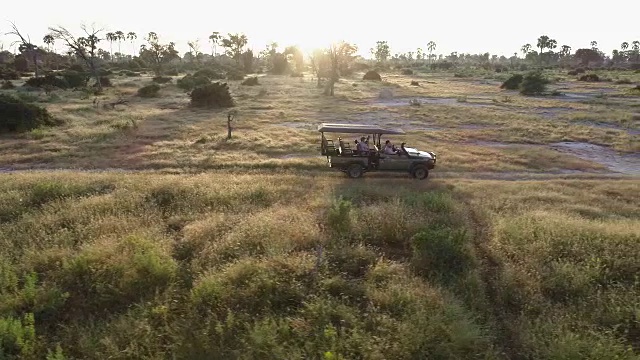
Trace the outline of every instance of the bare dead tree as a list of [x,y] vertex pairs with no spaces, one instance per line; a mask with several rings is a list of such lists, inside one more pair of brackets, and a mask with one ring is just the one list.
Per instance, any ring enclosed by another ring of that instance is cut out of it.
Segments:
[[31,42],[28,34],[26,38],[22,35],[15,24],[11,22],[12,31],[5,34],[8,35],[13,35],[19,37],[19,40],[12,42],[11,46],[18,44],[18,50],[22,53],[24,53],[27,58],[33,61],[35,70],[35,75],[36,79],[39,75],[38,68],[38,47]]
[[103,29],[97,29],[94,27],[88,28],[82,24],[81,29],[85,32],[86,36],[76,38],[70,31],[60,25],[56,28],[49,27],[52,36],[56,39],[62,40],[69,49],[74,54],[85,62],[95,80],[98,91],[102,91],[102,85],[100,80],[98,60],[98,50],[97,46],[99,42],[103,40],[100,36],[100,33],[104,31]]

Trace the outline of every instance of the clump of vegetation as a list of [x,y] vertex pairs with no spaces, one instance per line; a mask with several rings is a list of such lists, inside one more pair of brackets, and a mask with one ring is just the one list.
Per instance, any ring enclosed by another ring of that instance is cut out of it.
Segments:
[[17,70],[7,68],[1,65],[0,66],[0,80],[19,80],[20,78],[20,74]]
[[103,76],[102,76],[99,78],[100,84],[102,87],[112,87],[113,85],[109,77]]
[[412,80],[411,82],[411,86],[420,86],[419,82],[417,81]]
[[16,88],[15,87],[15,85],[9,80],[5,80],[7,81],[3,81],[0,86],[0,89],[4,90],[8,90]]
[[0,120],[0,133],[11,132],[22,132],[31,130],[43,126],[52,126],[60,124],[50,114],[45,108],[26,102],[24,100],[5,94],[0,94]]
[[155,83],[161,84],[165,84],[171,82],[172,80],[172,78],[167,76],[168,77],[162,76],[155,76],[157,77],[153,77],[152,81]]
[[255,86],[259,85],[258,78],[259,77],[249,77],[242,82],[241,85],[251,86]]
[[229,90],[227,83],[214,82],[216,83],[207,84],[197,87],[190,93],[191,105],[195,107],[220,108],[232,107],[235,105]]
[[521,74],[514,74],[505,81],[500,87],[502,89],[515,90],[519,89],[522,82],[523,82],[524,76]]
[[577,80],[581,81],[588,82],[599,82],[600,80],[599,76],[596,74],[587,74],[582,76]]
[[382,79],[379,73],[373,70],[370,70],[365,73],[363,77],[363,80],[374,81],[382,81]]
[[245,76],[245,75],[242,71],[235,69],[231,69],[227,71],[227,73],[226,78],[229,80],[243,80]]
[[191,91],[196,87],[205,85],[211,83],[211,80],[207,77],[199,75],[197,76],[188,74],[183,77],[177,80],[177,86],[181,89],[187,91]]
[[413,75],[414,73],[413,69],[405,68],[401,70],[401,73],[404,75]]
[[529,73],[525,75],[520,85],[520,93],[524,95],[539,95],[545,92],[549,81],[541,72],[534,71]]
[[624,79],[620,79],[614,82],[617,84],[631,84],[633,83],[630,79],[626,78]]
[[221,73],[213,69],[208,68],[204,68],[197,71],[193,74],[193,77],[201,77],[206,78],[210,80],[217,80],[224,79],[224,75]]
[[50,74],[44,76],[38,77],[33,77],[28,79],[24,85],[39,88],[50,87],[63,89],[67,89],[69,86],[68,82],[63,78]]
[[586,70],[582,68],[578,68],[573,70],[572,70],[568,72],[568,75],[572,76],[576,76],[576,75],[585,73],[586,71]]
[[149,98],[158,97],[161,86],[157,84],[153,84],[147,85],[139,89],[138,90],[137,95],[144,98]]
[[62,76],[67,83],[70,88],[82,88],[86,87],[90,77],[85,71],[70,70],[63,71]]

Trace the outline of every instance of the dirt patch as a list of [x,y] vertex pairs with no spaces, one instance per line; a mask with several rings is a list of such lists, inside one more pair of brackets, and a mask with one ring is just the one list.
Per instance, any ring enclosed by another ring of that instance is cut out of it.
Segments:
[[397,97],[395,98],[389,98],[377,99],[373,101],[373,105],[380,105],[393,107],[394,106],[404,106],[427,105],[438,105],[457,106],[480,107],[497,107],[491,103],[485,103],[469,102],[468,99],[448,98],[422,97]]
[[579,142],[558,142],[560,143],[549,144],[551,148],[561,152],[573,155],[584,160],[590,161],[602,164],[611,171],[629,175],[640,175],[640,153],[626,154],[620,154],[613,150],[607,147],[589,143]]

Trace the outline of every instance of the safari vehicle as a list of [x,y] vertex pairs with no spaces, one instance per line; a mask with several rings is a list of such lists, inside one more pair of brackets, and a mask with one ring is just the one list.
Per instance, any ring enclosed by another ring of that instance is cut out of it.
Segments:
[[[427,179],[430,170],[434,169],[436,162],[436,153],[421,151],[414,148],[406,147],[404,141],[395,155],[384,154],[381,144],[381,135],[401,135],[405,132],[400,129],[392,129],[371,125],[363,125],[328,123],[323,123],[317,127],[321,135],[321,154],[327,157],[327,162],[329,167],[345,172],[350,178],[359,178],[366,172],[378,171],[393,172],[407,172],[415,179]],[[364,153],[357,150],[357,141],[362,135],[366,135],[368,139],[373,138],[373,142],[368,142],[369,151]],[[324,133],[356,134],[353,144],[348,141],[344,141],[342,137],[338,137],[335,141],[326,137]]]

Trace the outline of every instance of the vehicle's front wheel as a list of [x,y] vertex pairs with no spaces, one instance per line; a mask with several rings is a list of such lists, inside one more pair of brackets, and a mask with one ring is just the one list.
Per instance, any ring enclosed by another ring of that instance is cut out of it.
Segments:
[[416,166],[412,171],[411,175],[415,178],[421,180],[426,179],[428,176],[428,170],[425,166],[419,165],[421,166]]
[[363,169],[361,165],[359,164],[353,164],[348,167],[346,172],[349,177],[352,178],[358,178],[362,176],[363,174]]

